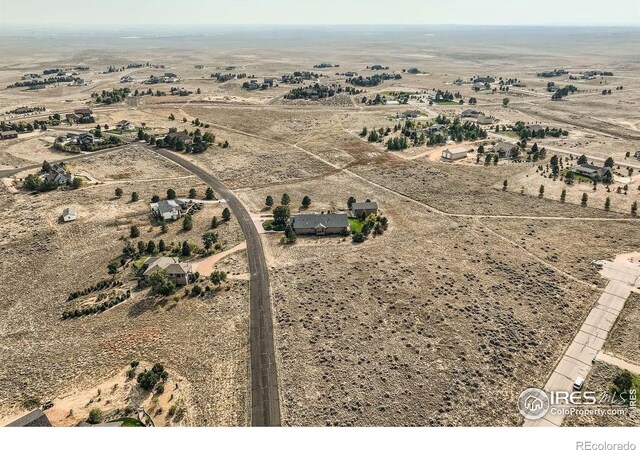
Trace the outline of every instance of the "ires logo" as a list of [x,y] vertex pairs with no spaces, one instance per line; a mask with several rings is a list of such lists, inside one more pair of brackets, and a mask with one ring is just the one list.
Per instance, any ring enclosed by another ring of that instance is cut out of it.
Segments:
[[595,405],[597,402],[597,396],[595,392],[591,391],[586,391],[582,392],[578,391],[571,392],[559,391],[552,391],[548,393],[550,404],[554,406],[573,405]]

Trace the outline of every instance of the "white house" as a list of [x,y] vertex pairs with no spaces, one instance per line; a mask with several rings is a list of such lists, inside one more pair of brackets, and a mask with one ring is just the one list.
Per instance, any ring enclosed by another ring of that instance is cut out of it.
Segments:
[[446,149],[442,151],[442,158],[446,160],[453,161],[461,159],[467,158],[468,151],[463,149]]
[[62,217],[64,222],[68,222],[73,221],[77,219],[77,213],[75,209],[76,208],[65,208],[63,211]]
[[155,216],[161,219],[166,220],[177,220],[181,217],[182,213],[182,208],[185,203],[180,200],[164,200],[150,205]]
[[134,128],[133,124],[126,120],[122,120],[116,124],[116,129],[126,131],[130,130]]

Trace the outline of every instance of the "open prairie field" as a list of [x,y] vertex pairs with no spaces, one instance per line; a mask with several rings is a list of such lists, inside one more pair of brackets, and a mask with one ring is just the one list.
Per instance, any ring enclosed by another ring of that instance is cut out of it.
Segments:
[[[84,419],[93,404],[117,419],[128,408],[149,410],[158,424],[172,426],[247,426],[256,421],[256,360],[275,361],[277,396],[268,399],[268,408],[280,411],[278,426],[512,426],[524,423],[516,405],[519,393],[528,386],[543,387],[607,283],[589,264],[637,250],[637,221],[631,211],[639,197],[640,149],[640,36],[636,30],[524,29],[517,31],[459,27],[363,29],[312,29],[224,31],[214,36],[207,30],[160,34],[150,29],[132,37],[114,29],[78,39],[76,34],[50,36],[51,42],[11,33],[0,34],[0,43],[12,56],[0,62],[0,119],[4,131],[17,130],[18,138],[0,139],[0,258],[0,424],[52,398],[56,408],[50,413],[56,425],[70,425]],[[251,221],[271,219],[266,197],[278,203],[288,193],[290,213],[346,213],[348,197],[375,201],[389,228],[357,245],[349,234],[323,237],[299,235],[294,244],[285,244],[283,233],[251,229]],[[52,147],[57,138],[78,132],[121,137],[121,147],[105,151],[87,148],[65,168],[84,181],[77,190],[65,185],[47,192],[28,192],[23,181],[46,160],[51,163],[73,156]],[[161,239],[169,255],[229,275],[218,287],[206,275],[168,295],[160,295],[135,277],[139,267]],[[638,365],[637,295],[630,297],[603,349]],[[469,109],[483,113],[492,122],[477,128],[486,134],[456,138],[447,134],[442,145],[413,142],[412,130],[423,132],[437,123],[451,127]],[[163,226],[151,217],[150,200],[167,198],[170,188],[183,200],[196,190],[192,229],[184,230],[181,220]],[[112,295],[131,295],[107,310],[62,320],[62,315],[98,301],[98,292],[67,299],[105,279],[117,281]],[[611,156],[612,184],[582,177],[567,185],[565,175],[552,177],[552,157],[559,157],[563,171],[576,169],[580,155],[599,168]],[[135,359],[145,368],[160,362],[169,374],[165,393],[144,392],[127,372]],[[8,86],[59,71],[85,82],[53,82],[39,90]],[[587,385],[607,390],[616,369],[598,361],[587,378]],[[567,132],[523,140],[514,127],[518,122]],[[484,161],[501,140],[521,147],[520,157]],[[561,100],[552,100],[549,82],[578,89]],[[572,418],[567,425],[630,425],[613,419],[601,422]],[[468,150],[467,159],[447,162],[441,157],[443,150]],[[405,150],[387,151],[389,137],[410,137]],[[203,234],[218,233],[212,255],[203,250]],[[64,224],[60,218],[65,207],[77,210],[77,220]],[[315,85],[336,89],[336,95],[316,99]],[[219,184],[213,200],[204,202],[208,179]],[[122,258],[127,241],[136,249],[136,258]],[[266,335],[255,336],[255,307]],[[66,119],[66,115],[88,107],[89,116]],[[254,355],[256,338],[270,352]],[[200,152],[191,144],[201,137],[208,139]],[[566,71],[549,77],[537,74],[556,68]],[[240,213],[222,221],[225,207]],[[300,79],[289,84],[283,76],[296,73]],[[543,157],[533,152],[534,145],[547,151]],[[548,52],[561,41],[563,52]],[[587,76],[589,70],[613,72]],[[115,128],[130,121],[127,132]]]

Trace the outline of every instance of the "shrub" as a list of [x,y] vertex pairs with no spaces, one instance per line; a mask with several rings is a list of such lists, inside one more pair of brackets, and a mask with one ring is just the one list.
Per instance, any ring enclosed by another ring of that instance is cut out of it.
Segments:
[[98,408],[91,409],[87,422],[91,424],[97,424],[102,422],[103,420],[103,414],[102,409]]

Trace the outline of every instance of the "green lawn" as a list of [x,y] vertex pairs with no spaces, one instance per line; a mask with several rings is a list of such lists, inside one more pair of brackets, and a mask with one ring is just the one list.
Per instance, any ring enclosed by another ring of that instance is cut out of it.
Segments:
[[272,229],[273,220],[265,220],[262,224],[263,229],[267,231],[272,231],[273,227]]
[[436,105],[441,105],[445,106],[450,105],[456,105],[460,106],[459,102],[457,101],[445,101],[437,102],[432,100],[435,106]]
[[123,422],[123,427],[141,427],[145,426],[137,419],[133,418],[126,417],[128,418],[117,419],[110,422]]
[[133,265],[136,269],[140,269],[147,258],[147,256],[144,256],[136,260],[132,263]]
[[355,233],[357,233],[361,232],[364,222],[356,218],[348,218],[351,230]]

